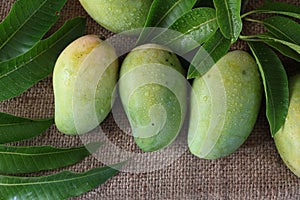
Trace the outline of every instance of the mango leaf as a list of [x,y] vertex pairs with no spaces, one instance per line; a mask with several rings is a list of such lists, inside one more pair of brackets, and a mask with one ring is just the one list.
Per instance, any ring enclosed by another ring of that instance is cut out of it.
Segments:
[[[192,9],[192,8],[196,2],[196,0],[192,0],[188,1],[184,0],[154,0],[149,11],[146,22],[144,26],[145,27],[162,27],[166,28],[170,26],[172,24],[185,13]],[[145,43],[147,43],[153,39],[157,34],[161,33],[161,31],[153,29],[145,28],[142,32],[139,37],[138,41],[138,45]]]
[[4,113],[0,113],[0,144],[19,141],[32,138],[41,134],[51,126],[54,122],[53,118],[43,119],[30,119],[19,117]]
[[195,48],[200,46],[202,44],[214,34],[218,28],[215,10],[211,8],[197,8],[188,12],[181,17],[172,24],[167,31],[164,32],[153,39],[154,42],[162,44],[167,46],[174,50],[183,54]]
[[273,34],[276,38],[299,45],[300,45],[300,25],[296,22],[291,19],[285,17],[279,16],[273,16],[275,17],[271,17],[264,20],[263,21],[264,26],[268,29],[269,32]]
[[242,22],[240,14],[241,10],[241,0],[224,0],[220,1],[218,0],[214,0],[214,4],[216,9],[216,13],[219,26],[222,33],[225,37],[226,38],[231,40],[231,43],[234,43],[238,38],[242,30]]
[[284,68],[281,62],[276,53],[264,44],[260,42],[247,42],[258,64],[261,75],[263,81],[266,99],[266,112],[267,118],[269,122],[271,134],[274,136],[284,123],[287,115],[289,100],[288,79]]
[[194,57],[189,68],[188,73],[188,79],[195,78],[204,74],[221,58],[227,53],[230,48],[231,43],[230,40],[225,38],[220,31],[219,29],[210,39],[206,41],[203,45],[198,51]]
[[9,14],[0,24],[0,61],[7,60],[23,53],[27,51],[33,47],[37,43],[59,18],[59,12],[66,2],[68,0],[55,0],[57,1],[49,0],[19,0],[14,3]]
[[299,54],[300,54],[300,45],[283,40],[277,38],[271,33],[266,32],[266,33],[261,34],[257,35],[257,37],[266,41],[267,40],[268,40],[278,43],[285,45],[288,47],[292,49]]
[[12,174],[27,173],[36,172],[44,170],[49,170],[58,168],[63,167],[77,163],[90,154],[89,150],[93,149],[95,152],[100,145],[99,143],[92,143],[87,145],[87,148],[84,146],[68,148],[57,148],[49,146],[28,146],[24,147],[18,146],[17,147],[11,146],[0,146],[0,173]]
[[2,199],[39,200],[44,199],[68,199],[68,198],[80,195],[96,187],[105,182],[110,178],[117,174],[118,170],[122,167],[123,164],[117,164],[110,167],[107,166],[99,168],[95,168],[86,172],[82,173],[76,173],[68,171],[64,171],[59,173],[47,176],[37,177],[27,177],[5,176],[0,176],[0,193]]
[[145,25],[147,27],[168,27],[172,24],[180,17],[188,11],[192,9],[196,2],[196,0],[188,0],[190,1],[182,0],[154,0],[151,6]]
[[275,49],[283,55],[295,60],[299,62],[300,62],[300,54],[298,53],[294,50],[290,48],[290,47],[277,42],[272,41],[267,39],[262,39],[263,42]]
[[282,2],[280,2],[266,1],[264,5],[261,7],[253,11],[248,13],[247,16],[248,14],[257,13],[267,13],[284,15],[300,19],[300,9],[299,7],[288,3]]
[[17,96],[25,91],[39,81],[44,78],[48,76],[52,72],[57,58],[63,49],[71,42],[83,34],[85,29],[85,19],[81,18],[76,18],[69,21],[59,30],[47,39],[41,41],[36,45],[29,51],[13,59],[6,61],[0,63],[0,86],[1,90],[0,97],[0,101],[8,99]]

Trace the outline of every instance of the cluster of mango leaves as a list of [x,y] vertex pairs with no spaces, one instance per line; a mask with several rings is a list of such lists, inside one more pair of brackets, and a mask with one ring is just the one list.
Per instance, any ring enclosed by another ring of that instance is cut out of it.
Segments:
[[[300,62],[300,26],[294,19],[300,19],[300,8],[295,5],[282,2],[274,2],[270,0],[265,0],[264,5],[257,9],[243,14],[241,14],[249,1],[246,0],[192,0],[188,1],[180,0],[168,0],[164,1],[154,0],[149,12],[145,27],[158,27],[165,28],[181,33],[178,34],[167,31],[159,33],[154,33],[144,28],[137,43],[141,44],[149,41],[167,45],[176,52],[185,53],[189,51],[194,50],[192,62],[190,64],[187,76],[188,79],[199,77],[205,73],[222,57],[227,53],[233,43],[240,39],[246,41],[252,52],[258,65],[264,87],[266,103],[266,115],[269,122],[272,137],[280,129],[285,121],[288,109],[289,99],[288,80],[286,72],[280,59],[273,49],[280,53],[297,61]],[[243,25],[243,20],[263,25],[267,31],[261,34],[248,36],[242,35]],[[262,21],[250,18],[251,14],[258,14],[260,13],[271,14]]]
[[[139,39],[140,44],[147,38],[155,42],[167,37],[169,42],[177,45],[186,52],[197,49],[189,68],[188,78],[195,78],[204,74],[222,57],[239,38],[247,42],[257,61],[265,89],[267,111],[266,112],[270,125],[271,132],[273,136],[283,124],[287,113],[288,105],[288,89],[287,76],[282,63],[273,49],[299,62],[300,58],[300,25],[292,19],[295,18],[300,19],[300,8],[286,3],[266,1],[262,7],[241,15],[241,10],[248,1],[236,0],[154,0],[149,12],[145,27],[158,27],[170,29],[182,33],[171,37],[162,33],[156,37],[146,31],[142,32]],[[0,112],[0,174],[0,193],[3,199],[64,199],[81,194],[99,185],[117,173],[116,168],[121,166],[96,168],[84,173],[75,173],[67,171],[48,176],[38,177],[20,177],[11,175],[27,173],[53,169],[77,163],[90,154],[84,147],[58,148],[48,146],[34,147],[7,146],[3,144],[31,138],[41,134],[53,124],[53,118],[47,119],[27,119]],[[46,39],[42,39],[59,17],[59,12],[68,0],[18,0],[13,6],[9,14],[0,24],[0,102],[18,96],[39,81],[51,74],[57,57],[64,48],[75,39],[84,34],[85,26],[85,20],[81,18],[70,19],[56,32]],[[268,31],[262,34],[247,36],[241,35],[243,24],[242,19],[264,25]],[[249,18],[250,14],[263,13],[277,14],[262,21]],[[197,41],[197,45],[181,42],[188,38]],[[96,149],[101,144],[89,144],[89,149]]]
[[[41,119],[29,119],[0,112],[0,199],[65,199],[70,197],[77,196],[94,188],[103,183],[108,179],[116,174],[121,164],[108,167],[95,168],[89,171],[82,173],[76,173],[69,171],[65,171],[47,176],[35,177],[27,177],[21,174],[50,170],[67,166],[72,165],[80,161],[98,148],[102,144],[94,143],[82,146],[67,148],[58,148],[50,146],[14,146],[5,144],[35,137],[39,135],[49,128],[54,122],[53,118]],[[68,0],[18,0],[12,7],[10,13],[0,24],[0,101],[6,100],[17,96],[25,91],[39,81],[52,73],[55,62],[61,51],[70,43],[77,38],[83,35],[85,30],[85,19],[81,18],[75,18],[68,21],[57,31],[48,38],[43,39],[44,36],[59,18],[59,12]]]

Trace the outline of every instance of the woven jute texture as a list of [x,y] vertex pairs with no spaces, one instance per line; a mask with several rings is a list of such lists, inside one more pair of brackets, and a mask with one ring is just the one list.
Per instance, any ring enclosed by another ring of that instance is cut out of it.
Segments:
[[[300,199],[300,180],[284,164],[276,150],[275,145],[271,136],[265,114],[265,107],[263,103],[258,119],[253,131],[245,143],[233,154],[224,158],[211,161],[197,158],[187,150],[170,164],[154,171],[141,173],[129,172],[121,172],[100,186],[87,193],[71,199],[194,199]],[[52,75],[41,81],[20,96],[0,103],[0,111],[11,113],[20,116],[36,118],[54,116],[54,100],[52,84]],[[77,0],[69,0],[60,14],[60,18],[47,35],[51,34],[67,20],[77,16],[85,16],[87,20],[87,34],[96,34],[103,38],[108,38],[114,35],[99,25],[88,16]],[[49,130],[37,138],[17,143],[16,145],[51,145],[61,147],[68,147],[83,144],[78,136],[67,136],[60,133],[53,124]],[[108,137],[114,144],[127,151],[133,151],[140,152],[136,147],[131,137],[126,136],[115,123],[111,113],[102,125]],[[74,171],[81,172],[104,164],[97,159],[92,156],[73,166],[63,168]],[[15,0],[0,0],[0,20],[4,19]],[[244,34],[254,34],[263,31],[262,27],[247,23],[244,26]],[[246,10],[254,9],[262,4],[262,0],[251,0]],[[288,71],[298,64],[288,59],[283,59]],[[249,50],[244,43],[240,42],[231,48]],[[300,5],[299,0],[285,0],[296,5]],[[124,116],[122,124],[129,129],[129,125]],[[40,175],[54,173],[50,171],[37,174]],[[121,41],[125,44],[129,41]]]

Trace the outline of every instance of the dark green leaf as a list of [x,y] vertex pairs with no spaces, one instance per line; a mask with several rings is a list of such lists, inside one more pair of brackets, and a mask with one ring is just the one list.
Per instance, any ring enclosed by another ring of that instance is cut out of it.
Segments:
[[241,0],[224,0],[220,1],[218,0],[214,0],[214,4],[216,9],[218,23],[221,31],[225,38],[230,39],[233,44],[238,38],[242,30],[242,22],[240,14],[241,10]]
[[211,8],[197,8],[188,12],[180,18],[169,27],[170,30],[166,31],[161,34],[156,38],[154,38],[154,42],[156,42],[170,47],[170,48],[183,54],[201,45],[214,34],[218,27],[215,12],[215,10]]
[[52,125],[54,121],[53,118],[47,119],[39,119],[37,120],[24,118],[11,115],[4,113],[0,113],[0,144],[19,141],[32,138],[41,134],[46,130]]
[[65,199],[76,196],[80,195],[96,187],[105,182],[116,174],[122,165],[119,164],[112,167],[107,167],[95,168],[89,171],[82,173],[77,173],[66,171],[59,173],[47,176],[39,177],[26,177],[4,176],[0,176],[0,193],[2,199],[38,200],[45,199],[56,200]]
[[12,174],[27,173],[36,172],[44,170],[49,170],[58,168],[63,167],[74,164],[82,160],[86,156],[90,155],[90,151],[86,149],[91,149],[95,150],[101,145],[98,143],[91,143],[87,147],[82,146],[78,147],[66,148],[57,148],[49,146],[42,146],[38,147],[30,146],[23,147],[17,146],[18,147],[8,146],[0,146],[0,173]]
[[300,8],[297,6],[283,2],[276,2],[266,1],[264,5],[256,10],[250,13],[257,13],[259,12],[264,13],[268,13],[279,14],[288,16],[300,19]]
[[7,17],[1,22],[0,27],[0,61],[8,60],[21,54],[25,52],[31,48],[38,42],[57,20],[59,17],[59,12],[63,6],[66,2],[66,0],[55,0],[57,1],[49,0],[20,0],[16,1]]
[[221,58],[227,53],[230,48],[230,44],[231,44],[230,40],[225,38],[219,30],[207,41],[206,41],[196,54],[190,66],[188,73],[188,78],[196,78],[196,77],[204,74]]
[[67,22],[63,27],[46,40],[41,41],[29,51],[13,59],[0,63],[0,85],[1,91],[0,96],[0,100],[5,100],[17,96],[25,91],[33,85],[42,79],[48,76],[52,72],[57,58],[61,52],[67,45],[80,36],[84,33],[85,27],[85,20],[82,18],[77,18]]
[[300,45],[300,25],[296,22],[291,19],[285,17],[279,16],[273,16],[275,17],[271,17],[264,20],[263,23],[270,33],[271,33],[277,38],[281,40],[286,40],[284,41],[290,42],[295,44]]
[[284,123],[286,118],[289,102],[289,98],[288,81],[286,73],[282,64],[276,53],[264,44],[260,42],[248,42],[250,48],[258,64],[261,75],[263,81],[266,98],[266,113],[269,123],[272,136],[274,136]]
[[264,42],[278,51],[283,55],[293,59],[299,62],[300,62],[300,54],[298,53],[294,50],[287,46],[280,43],[276,42],[266,39],[262,39],[263,43]]
[[151,6],[147,19],[145,26],[148,27],[168,27],[172,24],[185,13],[192,9],[196,2],[196,0],[188,0],[190,1],[182,0],[154,0]]
[[[182,0],[154,0],[149,11],[145,25],[145,27],[162,27],[166,28],[168,27],[184,14],[190,10],[191,10],[194,5],[196,1],[197,0],[188,0],[190,1]],[[160,31],[153,29],[144,29],[140,35],[138,42],[138,44],[147,43],[153,39],[153,38],[158,35],[155,33],[160,32]]]
[[271,41],[285,45],[293,50],[299,54],[300,54],[300,46],[296,44],[283,40],[277,38],[270,33],[266,32],[267,33],[264,33],[256,36],[259,38],[265,41],[269,40],[270,41]]

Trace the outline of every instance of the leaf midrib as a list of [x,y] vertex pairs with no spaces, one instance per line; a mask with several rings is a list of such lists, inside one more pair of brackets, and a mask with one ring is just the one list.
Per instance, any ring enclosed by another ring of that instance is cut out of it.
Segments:
[[48,155],[63,154],[83,150],[86,148],[82,147],[78,147],[78,148],[64,150],[53,152],[37,153],[38,154],[32,153],[26,153],[14,152],[10,152],[0,151],[0,156],[3,155],[11,155],[28,156],[32,156],[30,157],[37,156],[43,156]]
[[198,29],[202,26],[204,26],[216,20],[218,18],[215,18],[211,19],[207,21],[204,22],[206,23],[202,23],[197,26],[196,26],[191,29],[190,29],[184,33],[181,34],[183,35],[178,36],[171,40],[168,44],[173,43],[171,42],[175,41],[180,38],[187,35],[193,31],[197,30]]
[[[101,172],[96,172],[86,175],[79,176],[74,178],[68,178],[60,180],[53,180],[47,181],[47,180],[35,182],[25,183],[17,183],[10,184],[0,183],[0,186],[6,186],[10,187],[15,186],[25,186],[46,184],[57,183],[69,182],[82,179],[86,179],[90,177],[92,177],[98,174],[102,174],[104,172],[108,170],[108,169],[104,170],[99,171]],[[73,173],[69,173],[67,174],[58,174],[61,175],[77,175]]]
[[290,36],[286,34],[279,29],[272,25],[272,24],[265,22],[264,23],[266,24],[277,31],[281,34],[283,35],[291,41],[295,43],[296,44],[298,44],[297,41],[296,41],[292,38],[288,37]]
[[170,6],[170,8],[162,17],[156,24],[155,26],[159,25],[166,17],[181,1],[182,3],[182,0],[177,1],[171,8]]
[[230,16],[230,11],[229,7],[227,3],[227,0],[224,0],[227,11],[228,9],[227,15],[229,23],[230,32],[232,39],[234,36],[234,34],[232,22]]
[[28,24],[26,23],[31,20],[32,16],[34,16],[40,9],[40,8],[44,6],[48,0],[46,0],[37,8],[39,9],[35,10],[36,11],[32,13],[24,22],[24,23],[19,26],[13,34],[10,35],[12,36],[9,36],[7,40],[0,46],[0,52],[6,44],[10,41],[11,41],[12,38],[26,25],[24,24]]

